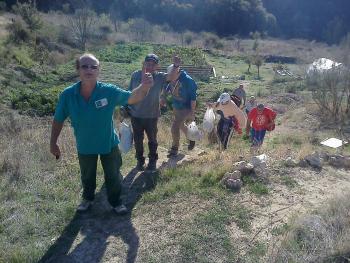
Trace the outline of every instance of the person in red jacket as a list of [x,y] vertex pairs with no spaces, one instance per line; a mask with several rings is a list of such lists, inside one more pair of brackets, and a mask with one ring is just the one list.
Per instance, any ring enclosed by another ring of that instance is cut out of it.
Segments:
[[256,107],[251,110],[248,115],[248,119],[246,127],[246,135],[249,136],[249,131],[250,133],[251,140],[252,142],[252,146],[254,146],[258,147],[262,145],[265,135],[266,131],[271,131],[275,128],[275,124],[274,122],[277,114],[271,109],[264,106],[265,105],[261,103]]

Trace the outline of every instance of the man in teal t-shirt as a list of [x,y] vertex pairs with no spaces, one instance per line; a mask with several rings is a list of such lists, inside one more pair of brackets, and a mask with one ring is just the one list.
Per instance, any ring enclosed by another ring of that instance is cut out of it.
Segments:
[[131,92],[110,84],[99,82],[97,80],[99,73],[100,67],[98,59],[93,54],[83,54],[76,62],[76,68],[79,74],[80,81],[67,88],[61,94],[56,109],[52,126],[50,145],[50,151],[58,159],[61,154],[57,141],[62,129],[65,119],[69,117],[73,128],[75,137],[81,174],[81,178],[83,189],[83,202],[78,206],[77,211],[85,211],[91,206],[95,196],[97,160],[99,155],[104,170],[107,194],[108,200],[116,213],[121,214],[127,212],[127,208],[120,201],[121,183],[120,167],[122,163],[121,155],[118,148],[119,139],[115,129],[112,116],[116,106],[136,103],[142,100],[147,94],[150,88],[153,84],[153,78],[151,74],[142,72],[142,79],[140,85]]

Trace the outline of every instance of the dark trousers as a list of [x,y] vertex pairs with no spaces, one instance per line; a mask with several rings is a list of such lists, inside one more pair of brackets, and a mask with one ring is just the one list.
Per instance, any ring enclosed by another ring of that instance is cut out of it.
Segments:
[[[122,160],[120,152],[118,147],[114,147],[109,154],[101,154],[100,157],[101,162],[104,172],[105,183],[107,194],[108,201],[113,208],[121,204],[120,196],[121,192],[121,187],[122,177],[120,173],[120,168],[122,164]],[[97,166],[98,154],[78,154],[79,164],[80,164],[82,187],[83,185],[83,192],[82,196],[84,200],[93,201],[95,196],[96,182],[96,174]]]
[[156,161],[158,158],[157,149],[158,145],[157,140],[157,126],[158,118],[138,118],[132,117],[131,119],[133,131],[134,138],[134,142],[136,153],[136,159],[141,162],[145,161],[144,155],[143,157],[144,151],[143,143],[144,137],[144,133],[146,133],[148,140],[149,153],[148,158],[149,156],[149,161]]
[[227,147],[233,127],[233,122],[232,118],[229,118],[227,119],[223,117],[221,117],[218,123],[217,128],[217,132],[220,139],[221,144],[222,144],[224,149],[227,149]]

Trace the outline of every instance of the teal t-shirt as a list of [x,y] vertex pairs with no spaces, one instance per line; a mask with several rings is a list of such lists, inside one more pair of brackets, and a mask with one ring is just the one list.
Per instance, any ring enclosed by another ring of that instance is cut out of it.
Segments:
[[119,139],[116,131],[114,127],[113,117],[113,113],[116,106],[126,104],[131,94],[131,92],[122,89],[114,85],[100,82],[97,82],[96,86],[87,102],[80,94],[81,82],[78,82],[73,85],[65,89],[61,94],[55,111],[54,120],[61,123],[68,117],[70,118],[76,140],[77,150],[79,154],[105,154],[110,153],[112,148],[119,144]]

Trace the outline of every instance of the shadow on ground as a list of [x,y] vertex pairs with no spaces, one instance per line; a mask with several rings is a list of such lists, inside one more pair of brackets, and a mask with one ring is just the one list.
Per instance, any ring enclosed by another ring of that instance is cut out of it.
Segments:
[[124,178],[122,195],[126,205],[131,212],[123,216],[116,215],[111,209],[106,199],[105,187],[103,186],[100,192],[96,194],[95,202],[91,210],[81,214],[77,212],[70,222],[65,228],[61,235],[40,260],[39,263],[54,262],[87,262],[91,263],[107,261],[114,262],[125,262],[130,263],[135,262],[139,247],[139,238],[133,225],[131,216],[133,208],[144,192],[154,188],[159,175],[158,172],[151,173],[145,172],[139,173],[134,169]]

